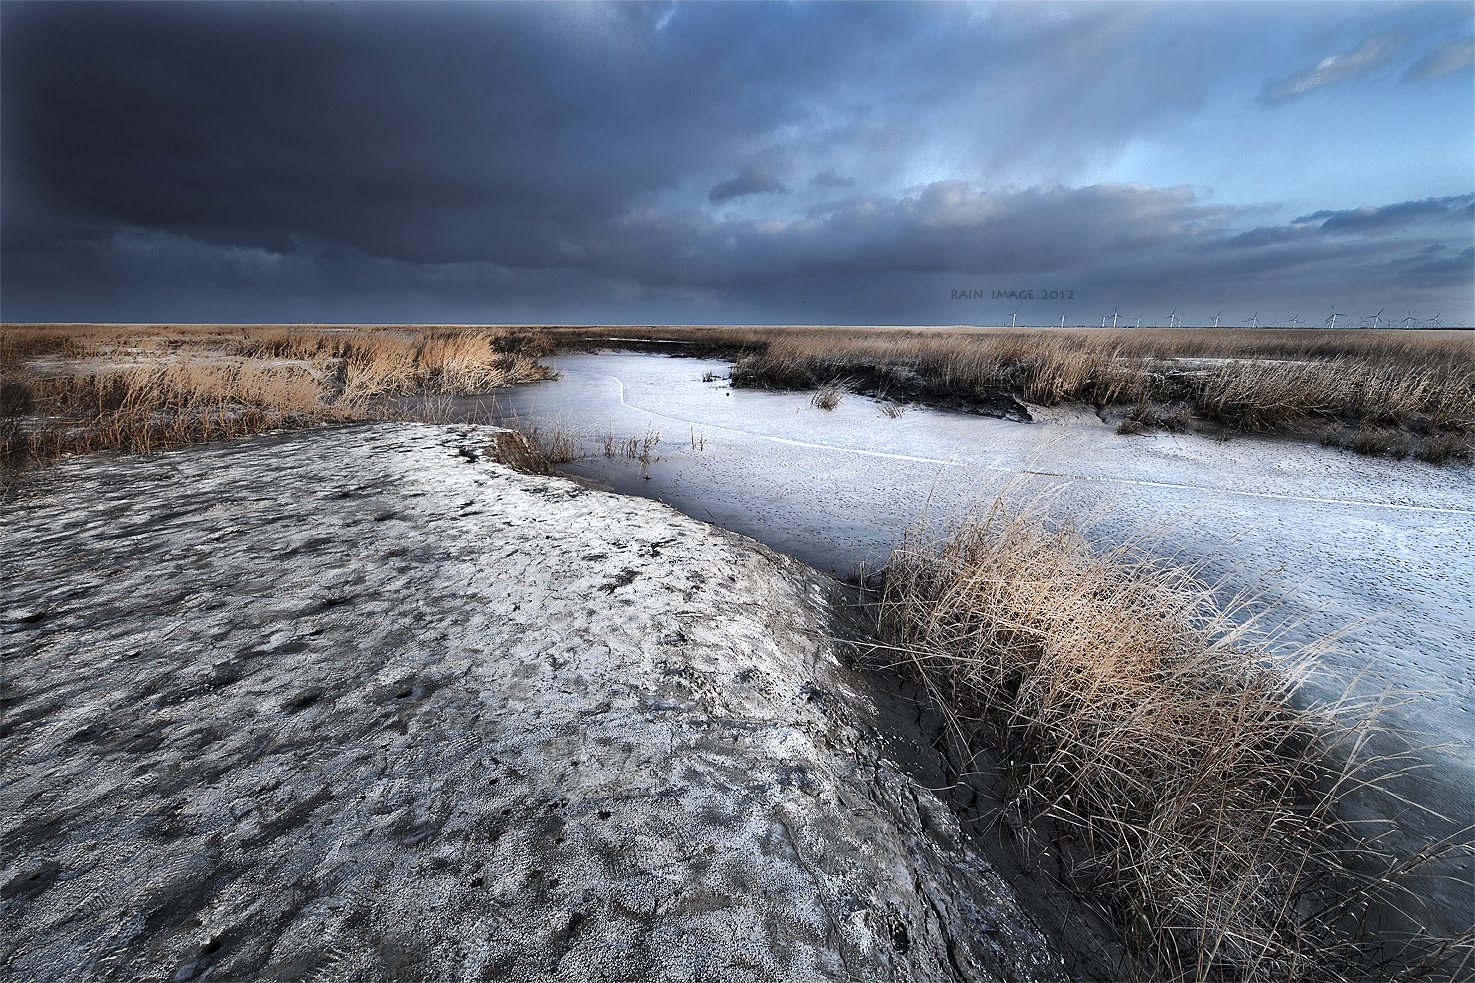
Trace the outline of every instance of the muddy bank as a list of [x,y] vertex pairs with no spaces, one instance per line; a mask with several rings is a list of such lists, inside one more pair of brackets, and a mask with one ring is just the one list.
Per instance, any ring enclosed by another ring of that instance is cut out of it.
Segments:
[[925,734],[866,688],[828,637],[840,598],[836,585],[793,560],[658,505],[510,472],[485,460],[478,427],[383,424],[246,440],[143,458],[94,456],[67,461],[3,513],[5,683],[0,965],[11,979],[387,979],[1016,980],[1061,978],[1064,965],[942,801],[908,775],[899,758],[925,759]]

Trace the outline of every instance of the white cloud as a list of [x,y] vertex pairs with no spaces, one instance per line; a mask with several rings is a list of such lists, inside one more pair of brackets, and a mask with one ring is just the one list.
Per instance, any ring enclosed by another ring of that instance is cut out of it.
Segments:
[[1305,95],[1327,86],[1366,76],[1389,62],[1406,41],[1406,37],[1401,31],[1390,31],[1366,39],[1350,52],[1328,55],[1313,66],[1295,73],[1283,79],[1268,81],[1260,94],[1260,101],[1266,104],[1275,104]]

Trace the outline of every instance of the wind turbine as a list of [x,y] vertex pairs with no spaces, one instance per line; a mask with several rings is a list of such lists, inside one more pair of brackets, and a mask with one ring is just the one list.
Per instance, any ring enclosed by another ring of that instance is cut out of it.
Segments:
[[1300,319],[1298,312],[1289,322],[1292,327],[1300,327],[1305,324],[1304,320]]
[[1442,311],[1429,319],[1427,323],[1433,324],[1436,329],[1442,327],[1440,320],[1442,313]]
[[1138,315],[1136,318],[1136,328],[1140,329],[1141,325],[1142,316]]
[[1103,328],[1105,327],[1106,315],[1102,314],[1101,316],[1102,320],[1101,327]]
[[1398,322],[1406,327],[1411,323],[1417,324],[1419,321],[1411,316],[1411,311],[1406,313],[1406,317]]
[[1017,327],[1017,319],[1018,309],[1011,316],[1011,328]]
[[1250,324],[1254,328],[1258,328],[1258,312],[1256,312],[1251,318],[1245,319],[1244,323]]
[[1117,312],[1117,308],[1114,307],[1114,311],[1112,317],[1112,325],[1113,329],[1117,328],[1119,315]]
[[1336,312],[1333,304],[1331,310],[1332,312],[1326,320],[1325,324],[1334,329],[1336,328],[1336,319],[1339,317],[1347,317],[1347,315]]
[[1222,314],[1222,309],[1219,313],[1213,316],[1213,327],[1216,328],[1219,326],[1219,322]]
[[1060,327],[1063,328],[1065,327],[1065,323],[1066,317],[1063,311],[1062,313],[1060,323]]
[[1385,309],[1381,309],[1378,313],[1370,317],[1365,316],[1361,319],[1365,326],[1370,319],[1372,323],[1371,328],[1376,329],[1381,321],[1381,317]]
[[1170,328],[1177,326],[1175,323],[1181,324],[1181,319],[1176,318],[1176,306],[1168,316]]

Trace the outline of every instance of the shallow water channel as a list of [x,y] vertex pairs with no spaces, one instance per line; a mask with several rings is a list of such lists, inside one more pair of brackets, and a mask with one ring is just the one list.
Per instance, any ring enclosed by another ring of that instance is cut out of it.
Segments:
[[[1268,624],[1291,617],[1281,639],[1291,648],[1344,629],[1334,648],[1319,658],[1328,675],[1307,680],[1308,695],[1339,697],[1350,674],[1362,672],[1357,693],[1390,692],[1396,702],[1383,719],[1418,745],[1461,744],[1419,753],[1424,769],[1396,787],[1401,794],[1446,814],[1446,822],[1380,798],[1349,807],[1396,821],[1388,846],[1407,853],[1475,822],[1475,768],[1471,745],[1475,699],[1475,484],[1470,469],[1366,458],[1297,441],[1240,437],[1223,443],[1195,434],[1119,435],[1088,408],[1032,408],[1031,424],[911,406],[893,417],[875,400],[849,394],[830,412],[811,405],[808,393],[774,393],[730,388],[727,362],[623,352],[555,358],[561,379],[499,394],[494,413],[579,432],[588,456],[561,469],[622,491],[652,497],[842,576],[882,563],[896,535],[925,511],[932,518],[993,496],[997,483],[1013,478],[1020,494],[1052,493],[1055,509],[1100,513],[1094,534],[1106,540],[1167,523],[1154,549],[1183,562],[1203,562],[1206,578],[1223,581],[1225,595],[1265,580],[1293,591]],[[1430,930],[1450,934],[1475,924],[1475,895],[1466,862],[1445,870],[1466,882],[1432,881],[1418,888],[1437,900]],[[659,432],[647,465],[604,454],[604,438],[642,437]],[[452,409],[463,416],[476,408],[468,401]]]

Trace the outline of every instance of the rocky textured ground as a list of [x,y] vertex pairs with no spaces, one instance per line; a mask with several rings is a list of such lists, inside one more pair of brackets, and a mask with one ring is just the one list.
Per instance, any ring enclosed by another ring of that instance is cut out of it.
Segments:
[[906,774],[888,750],[924,740],[901,732],[827,636],[837,586],[794,561],[656,504],[511,472],[484,459],[485,431],[463,426],[385,424],[247,440],[143,458],[87,457],[64,462],[32,488],[38,494],[0,507],[4,668],[0,965],[10,980],[259,979],[406,980],[1016,980],[1060,978],[1063,965],[939,799]]

